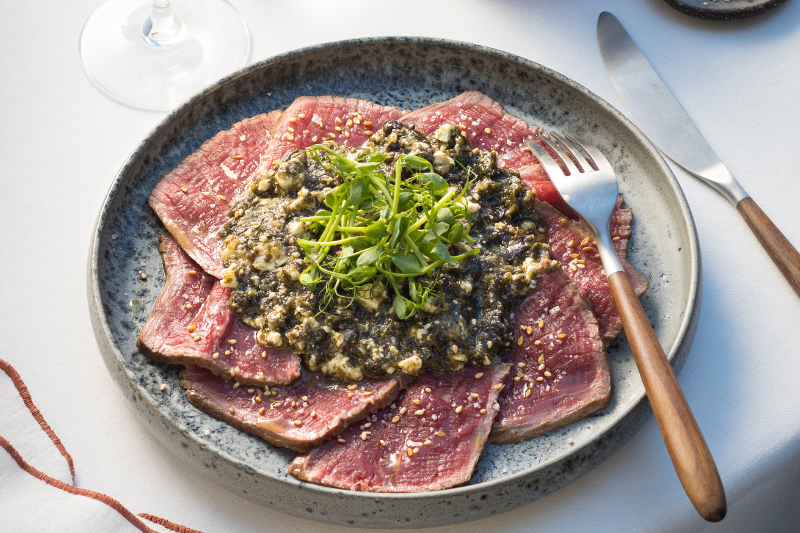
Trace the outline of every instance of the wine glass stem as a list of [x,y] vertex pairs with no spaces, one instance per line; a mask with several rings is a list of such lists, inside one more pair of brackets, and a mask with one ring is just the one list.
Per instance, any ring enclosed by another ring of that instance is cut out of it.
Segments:
[[180,32],[182,26],[180,22],[173,13],[169,0],[153,0],[151,14],[146,20],[143,27],[143,38],[149,43],[156,46],[163,46],[174,43]]

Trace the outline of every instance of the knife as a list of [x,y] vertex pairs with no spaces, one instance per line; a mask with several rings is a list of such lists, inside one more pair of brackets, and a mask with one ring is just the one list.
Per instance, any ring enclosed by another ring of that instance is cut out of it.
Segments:
[[734,205],[795,292],[800,296],[800,254],[747,193],[713,151],[684,110],[615,16],[606,11],[599,15],[597,34],[600,54],[607,73],[616,91],[634,121],[650,140],[670,159],[691,174],[705,182],[719,192]]

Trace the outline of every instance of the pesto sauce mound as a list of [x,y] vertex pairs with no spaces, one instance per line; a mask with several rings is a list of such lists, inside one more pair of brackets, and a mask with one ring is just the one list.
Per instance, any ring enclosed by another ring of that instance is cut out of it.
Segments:
[[[265,346],[290,348],[303,359],[307,367],[336,380],[348,382],[380,378],[399,373],[415,376],[425,372],[455,372],[467,365],[488,365],[515,341],[510,314],[536,287],[540,271],[559,267],[548,259],[545,222],[532,207],[535,193],[525,187],[516,171],[497,168],[497,154],[473,149],[457,125],[447,124],[427,137],[410,126],[390,121],[370,139],[368,147],[358,149],[343,147],[330,140],[323,145],[352,159],[361,159],[366,152],[387,154],[380,168],[388,176],[394,176],[395,162],[401,154],[415,155],[431,162],[436,173],[459,191],[468,183],[462,202],[472,216],[471,245],[463,241],[448,245],[452,257],[478,245],[481,252],[435,270],[436,296],[408,319],[399,319],[393,307],[394,289],[378,283],[356,294],[337,296],[320,311],[324,283],[310,289],[300,281],[300,274],[311,265],[296,239],[316,239],[319,229],[299,220],[325,208],[325,196],[343,182],[340,176],[315,157],[311,149],[291,153],[259,178],[229,207],[229,220],[220,233],[224,240],[222,258],[225,268],[222,284],[231,288],[230,307],[245,323],[258,330],[258,341]],[[408,291],[400,277],[399,291]]]

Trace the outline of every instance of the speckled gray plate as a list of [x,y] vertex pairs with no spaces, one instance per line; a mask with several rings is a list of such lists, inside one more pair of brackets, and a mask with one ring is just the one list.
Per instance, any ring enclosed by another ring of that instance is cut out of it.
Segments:
[[326,94],[352,96],[409,109],[448,99],[467,89],[482,90],[516,114],[547,129],[567,129],[596,144],[614,165],[627,203],[634,208],[635,220],[630,259],[652,282],[643,304],[675,369],[681,367],[695,333],[700,305],[700,258],[693,221],[679,185],[656,150],[632,124],[608,104],[570,79],[528,60],[491,49],[463,43],[418,38],[379,38],[327,44],[301,50],[258,63],[212,86],[169,115],[136,148],[115,179],[99,217],[89,258],[88,294],[95,335],[107,366],[145,426],[172,452],[219,485],[254,502],[296,516],[329,523],[365,527],[430,527],[477,519],[512,509],[556,491],[603,461],[633,435],[650,413],[627,342],[619,340],[609,351],[616,392],[610,407],[572,426],[514,446],[486,446],[470,484],[453,490],[409,495],[387,495],[356,493],[304,484],[285,473],[294,454],[240,432],[196,410],[187,403],[178,385],[178,367],[155,364],[137,351],[134,343],[165,280],[157,245],[165,230],[146,203],[149,192],[158,180],[215,133],[244,118],[290,104],[296,96]]

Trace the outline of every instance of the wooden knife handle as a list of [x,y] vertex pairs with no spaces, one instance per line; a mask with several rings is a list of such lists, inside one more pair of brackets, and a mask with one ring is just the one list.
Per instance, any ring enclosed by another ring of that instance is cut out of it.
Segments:
[[683,394],[679,384],[649,321],[624,272],[615,272],[607,278],[650,403],[675,469],[687,495],[698,512],[704,519],[714,522],[722,520],[726,514],[727,507],[723,486],[712,456]]
[[735,206],[761,244],[781,271],[795,292],[800,296],[800,254],[755,202],[752,198],[746,197]]

